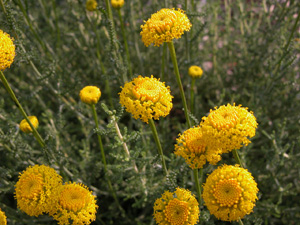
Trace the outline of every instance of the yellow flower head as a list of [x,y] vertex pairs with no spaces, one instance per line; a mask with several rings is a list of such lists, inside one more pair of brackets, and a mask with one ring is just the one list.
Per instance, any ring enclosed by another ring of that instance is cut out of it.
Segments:
[[0,225],[7,225],[7,222],[5,213],[3,211],[2,212],[0,208]]
[[190,66],[188,72],[189,76],[193,77],[194,78],[200,78],[202,76],[203,72],[203,69],[202,71],[201,67],[194,65],[192,66]]
[[203,194],[203,198],[207,207],[211,214],[215,215],[219,219],[225,221],[236,221],[240,218],[241,219],[247,214],[251,213],[257,199],[257,195],[258,191],[257,184],[251,174],[251,173],[237,165],[236,166],[228,165],[224,165],[219,167],[215,170],[208,176],[204,185]]
[[62,177],[56,173],[54,169],[44,165],[36,165],[32,167],[30,166],[24,171],[19,175],[19,179],[15,186],[15,197],[17,200],[17,204],[20,209],[26,213],[31,216],[36,216],[40,215],[44,213],[48,213],[51,215],[56,211],[55,204],[57,200],[58,187],[62,185]]
[[248,138],[252,138],[255,134],[257,126],[256,119],[252,112],[250,112],[244,107],[227,104],[227,106],[224,105],[219,107],[220,108],[215,107],[215,110],[210,110],[210,114],[206,117],[202,118],[201,126],[205,137],[207,141],[209,146],[214,146],[222,149],[223,153],[231,152],[234,149],[240,149],[243,145],[247,146],[251,142]]
[[221,160],[221,149],[214,149],[206,147],[205,139],[203,136],[201,127],[197,126],[187,130],[177,138],[177,144],[175,144],[175,155],[183,157],[188,165],[193,169],[203,168],[203,166],[207,161],[211,164],[215,165],[219,161]]
[[90,105],[95,104],[98,102],[101,96],[101,92],[99,88],[95,86],[85,86],[80,92],[80,97],[81,101],[85,103]]
[[199,209],[199,205],[196,199],[189,190],[184,189],[178,187],[175,192],[165,191],[162,195],[162,197],[156,200],[154,204],[154,214],[153,214],[157,224],[162,225],[195,225],[198,221],[200,211]]
[[124,0],[111,0],[111,4],[113,8],[118,9],[122,8],[124,4]]
[[126,107],[126,111],[132,114],[135,119],[139,118],[143,121],[147,123],[149,119],[154,119],[158,120],[160,116],[167,116],[172,108],[172,100],[173,96],[170,94],[170,90],[169,86],[166,87],[164,83],[155,78],[151,74],[151,78],[139,76],[131,81],[125,84],[120,93],[120,103]]
[[86,9],[89,11],[95,11],[97,7],[98,4],[96,0],[87,0],[86,3]]
[[61,186],[59,192],[59,200],[56,205],[57,211],[53,217],[56,221],[57,220],[59,225],[66,225],[70,224],[70,219],[72,222],[72,224],[78,224],[87,225],[96,220],[96,213],[98,206],[96,205],[96,201],[95,197],[92,193],[87,187],[82,184],[70,183]]
[[140,25],[142,30],[141,32],[142,40],[147,48],[151,43],[154,43],[154,46],[160,46],[164,42],[171,42],[174,38],[179,39],[184,32],[185,31],[189,31],[192,25],[183,10],[179,9],[177,10],[164,8],[157,12],[151,15],[151,18],[146,21],[144,25]]
[[[23,119],[20,123],[19,126],[20,130],[24,132],[24,133],[28,133],[32,132],[32,130],[29,124],[26,120],[27,119]],[[36,116],[28,116],[28,117],[30,121],[34,127],[35,128],[37,128],[39,124],[38,120]]]
[[7,68],[9,68],[13,61],[15,56],[15,46],[13,43],[12,39],[9,34],[6,33],[1,30],[0,31],[0,71],[2,71],[6,69]]

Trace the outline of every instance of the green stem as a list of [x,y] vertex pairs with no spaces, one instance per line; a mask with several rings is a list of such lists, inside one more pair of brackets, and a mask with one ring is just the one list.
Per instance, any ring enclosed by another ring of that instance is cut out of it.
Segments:
[[168,175],[168,173],[165,162],[163,152],[159,139],[158,135],[153,119],[149,119],[149,124],[151,128],[155,142],[157,146],[158,150],[158,154],[161,156],[162,164],[165,175]]
[[0,78],[7,91],[11,97],[12,99],[18,107],[18,108],[22,114],[25,120],[27,121],[31,128],[36,139],[39,143],[41,147],[45,147],[45,143],[43,139],[42,139],[40,135],[30,121],[25,111],[15,95],[9,84],[4,75],[2,71],[0,71]]
[[[194,178],[197,192],[198,198],[198,202],[201,207],[202,202],[201,193],[201,185],[199,181],[198,169],[193,169]],[[202,169],[201,167],[200,172],[201,178],[202,176]]]
[[293,35],[296,30],[298,22],[299,22],[300,14],[300,12],[298,12],[298,15],[296,20],[292,29],[292,31],[290,35],[287,43],[284,48],[282,57],[280,59],[277,63],[278,66],[277,66],[275,74],[277,72],[281,65],[281,63],[283,59],[286,55],[287,54],[285,54],[289,46]]
[[162,60],[161,69],[161,80],[164,81],[165,81],[165,62],[167,47],[166,43],[163,43],[163,51],[162,58],[161,62]]
[[121,14],[121,10],[120,9],[116,10],[118,11],[119,18],[121,26],[121,27],[124,43],[126,53],[127,61],[129,71],[130,79],[133,76],[132,71],[130,56],[127,42],[126,33],[125,31],[123,19]]
[[190,109],[192,114],[194,114],[194,102],[195,104],[194,95],[194,88],[196,79],[193,77],[192,76],[191,86],[190,101]]
[[239,224],[240,225],[244,225],[241,219],[239,218],[238,222]]
[[238,164],[243,168],[244,168],[244,167],[241,161],[237,151],[235,148],[232,152],[235,159]]
[[[105,155],[103,146],[102,141],[101,135],[97,132],[97,134],[100,150],[101,150],[102,160],[104,167],[105,174],[107,181],[108,186],[111,193],[120,210],[122,213],[123,214],[125,213],[124,209],[121,206],[119,202],[115,192],[113,188],[109,177],[108,174],[107,164]],[[95,106],[95,104],[92,104],[91,107],[95,124],[97,131],[99,128],[99,126],[97,114]]]
[[[185,36],[185,44],[186,48],[185,46],[186,52],[186,57],[188,64],[190,61],[189,46],[188,34],[186,31]],[[189,1],[185,0],[185,5],[186,9],[184,10],[188,11],[188,2]]]
[[180,92],[183,105],[184,109],[184,111],[188,127],[191,127],[191,123],[188,114],[188,110],[185,96],[181,80],[178,67],[176,56],[176,54],[173,42],[171,41],[172,42],[168,42],[168,46],[170,51],[172,61],[174,66],[174,70],[176,77],[177,82],[179,87]]

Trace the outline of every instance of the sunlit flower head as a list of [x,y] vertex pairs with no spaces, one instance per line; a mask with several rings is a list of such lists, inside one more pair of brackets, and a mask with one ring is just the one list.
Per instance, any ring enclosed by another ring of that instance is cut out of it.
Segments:
[[113,8],[118,9],[122,8],[124,4],[124,0],[111,0],[111,4]]
[[156,200],[154,204],[154,213],[153,215],[155,219],[157,224],[162,225],[195,225],[198,221],[200,211],[199,209],[199,205],[194,195],[188,190],[178,187],[175,192],[165,191],[162,195],[162,197]]
[[99,88],[95,86],[85,86],[80,92],[80,97],[81,101],[85,103],[90,105],[95,104],[98,102],[101,96],[101,92]]
[[98,206],[96,205],[96,201],[95,197],[89,189],[85,185],[81,184],[72,183],[68,183],[60,187],[58,198],[59,199],[56,205],[57,212],[53,216],[54,219],[57,220],[59,225],[69,225],[71,220],[73,225],[78,224],[87,225],[96,220],[96,213]]
[[14,60],[15,54],[15,46],[13,43],[13,41],[9,34],[8,34],[4,32],[0,29],[0,71],[2,71],[10,67],[10,66]]
[[154,46],[159,46],[165,42],[171,42],[174,38],[179,39],[184,32],[185,31],[189,31],[192,25],[183,10],[179,9],[177,10],[164,8],[159,11],[151,15],[150,19],[146,20],[144,25],[140,25],[142,30],[140,33],[142,37],[143,42],[147,48],[151,43],[154,43]]
[[2,212],[0,208],[0,225],[7,225],[7,221],[5,213],[3,211]]
[[206,146],[205,138],[203,136],[201,127],[197,126],[187,130],[177,138],[177,142],[175,145],[175,155],[183,157],[188,165],[193,169],[203,168],[203,166],[207,161],[211,164],[214,165],[221,160],[220,154],[222,153],[221,149],[213,149]]
[[224,153],[230,152],[234,149],[240,149],[243,145],[246,146],[252,142],[247,138],[252,138],[255,134],[257,126],[256,118],[251,111],[249,112],[247,108],[240,105],[238,106],[227,104],[214,109],[215,110],[210,110],[210,114],[206,117],[202,118],[201,126],[205,137],[207,141],[209,146],[213,146],[221,148]]
[[[20,123],[19,126],[20,130],[24,132],[24,133],[28,133],[32,132],[32,129],[29,124],[26,120],[27,119],[23,119]],[[34,127],[35,128],[37,128],[39,124],[38,120],[36,116],[28,116],[28,117],[30,121]]]
[[62,185],[62,177],[56,173],[54,169],[44,165],[36,165],[32,167],[30,166],[24,171],[19,175],[19,179],[15,186],[15,197],[17,201],[18,208],[26,213],[31,216],[37,216],[46,213],[52,214],[56,211],[55,204],[57,200],[58,187]]
[[89,11],[95,11],[97,7],[98,4],[96,0],[87,0],[86,3],[86,9]]
[[172,101],[173,96],[171,96],[169,86],[166,87],[164,83],[155,78],[151,74],[151,77],[145,77],[139,76],[131,81],[125,84],[120,93],[120,103],[126,107],[126,111],[132,114],[135,119],[139,118],[143,121],[147,123],[149,119],[154,119],[158,120],[162,116],[164,117],[168,115],[173,106]]
[[190,77],[196,78],[200,78],[203,74],[203,69],[202,71],[201,67],[194,65],[192,66],[190,66],[188,70],[188,73]]
[[215,170],[208,176],[204,185],[203,194],[203,198],[207,207],[211,214],[215,215],[219,220],[228,221],[236,221],[243,218],[246,215],[251,213],[257,199],[257,195],[258,191],[257,184],[251,174],[251,173],[237,165],[236,166],[228,165],[224,165],[219,167]]

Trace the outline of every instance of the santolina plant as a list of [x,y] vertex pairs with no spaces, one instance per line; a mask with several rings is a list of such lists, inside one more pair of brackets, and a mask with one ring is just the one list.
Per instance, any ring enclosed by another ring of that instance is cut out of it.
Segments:
[[[269,1],[223,1],[217,4],[209,1],[120,1],[79,0],[75,1],[0,1],[1,38],[0,47],[0,75],[2,83],[0,105],[0,224],[118,224],[122,225],[141,224],[217,224],[221,223],[244,224],[296,224],[300,218],[297,212],[297,186],[295,182],[298,177],[298,123],[299,105],[297,80],[300,71],[297,66],[299,10],[298,1],[286,1],[279,5]],[[147,78],[138,74],[156,74]],[[52,183],[59,183],[56,188],[51,188]],[[172,75],[172,69],[175,73],[176,81]],[[167,54],[168,45],[171,54]],[[38,141],[32,141],[33,135]]]

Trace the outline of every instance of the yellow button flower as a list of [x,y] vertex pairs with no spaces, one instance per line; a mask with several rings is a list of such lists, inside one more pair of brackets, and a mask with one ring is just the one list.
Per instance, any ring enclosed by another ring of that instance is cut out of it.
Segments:
[[80,97],[81,101],[85,103],[90,105],[95,104],[98,102],[101,96],[101,92],[99,88],[95,86],[85,86],[80,92]]
[[87,187],[82,184],[70,183],[66,184],[61,186],[59,192],[59,200],[56,205],[57,212],[53,216],[54,219],[57,220],[59,225],[66,225],[70,224],[69,221],[73,221],[72,225],[73,224],[83,224],[87,225],[96,220],[96,213],[98,206],[96,205],[96,201],[95,196],[93,196],[91,191],[89,191]]
[[97,7],[98,4],[96,0],[87,0],[86,3],[86,9],[89,11],[95,11]]
[[201,67],[194,65],[192,66],[190,66],[188,70],[189,77],[190,76],[194,78],[200,78],[203,74],[203,69],[202,71]]
[[215,110],[210,110],[210,114],[206,117],[202,118],[201,126],[205,137],[207,141],[209,146],[214,146],[222,149],[224,153],[230,152],[234,149],[240,149],[243,145],[246,146],[252,142],[247,138],[252,138],[255,134],[257,126],[256,118],[250,110],[250,112],[244,107],[227,104],[214,109]]
[[0,208],[0,225],[7,225],[7,222],[5,213],[3,211],[2,212]]
[[223,165],[215,170],[208,176],[204,185],[203,192],[203,198],[207,207],[211,214],[215,215],[219,220],[228,221],[236,221],[243,218],[246,215],[251,213],[255,205],[255,201],[258,199],[257,196],[258,191],[257,184],[251,174],[251,173],[237,165],[236,166],[228,165]]
[[31,216],[36,216],[40,215],[44,213],[49,213],[51,216],[56,210],[55,206],[57,199],[58,191],[58,187],[62,185],[62,177],[56,173],[54,169],[44,165],[36,165],[32,167],[30,166],[24,171],[19,175],[19,179],[15,186],[15,197],[17,201],[18,208],[26,213]]
[[187,130],[177,138],[177,144],[175,144],[175,155],[183,157],[188,165],[193,169],[203,168],[203,166],[207,161],[211,164],[214,165],[221,160],[220,154],[222,153],[221,149],[213,148],[208,148],[206,145],[206,141],[203,136],[201,127],[197,126]]
[[122,8],[124,4],[124,0],[111,0],[111,4],[113,8],[118,9]]
[[[26,120],[27,119],[23,119],[20,123],[19,126],[20,130],[24,132],[24,133],[28,133],[32,132],[32,130],[29,124]],[[28,117],[30,121],[34,127],[35,128],[37,128],[39,124],[38,120],[36,116],[28,116]]]
[[162,195],[162,197],[156,200],[154,204],[154,214],[153,214],[157,224],[162,225],[183,225],[187,224],[192,225],[196,224],[198,221],[200,211],[199,209],[199,205],[196,199],[189,190],[184,189],[178,187],[175,192],[165,191]]
[[189,31],[192,25],[182,9],[177,9],[179,10],[171,9],[164,8],[157,12],[151,15],[150,19],[146,20],[144,25],[140,25],[142,30],[140,33],[142,37],[143,42],[147,48],[151,43],[154,43],[154,46],[160,46],[164,42],[171,42],[174,38],[179,39],[184,32],[185,31]]
[[2,71],[10,67],[10,66],[14,60],[15,54],[15,46],[13,43],[12,39],[9,34],[6,33],[1,30],[0,31],[0,71]]
[[172,108],[172,97],[170,93],[170,88],[165,86],[164,82],[160,82],[159,80],[155,78],[151,74],[151,78],[139,76],[131,81],[125,84],[120,93],[120,104],[126,107],[126,111],[132,114],[135,119],[139,118],[143,121],[147,123],[149,119],[154,119],[158,120],[162,116],[167,116]]

